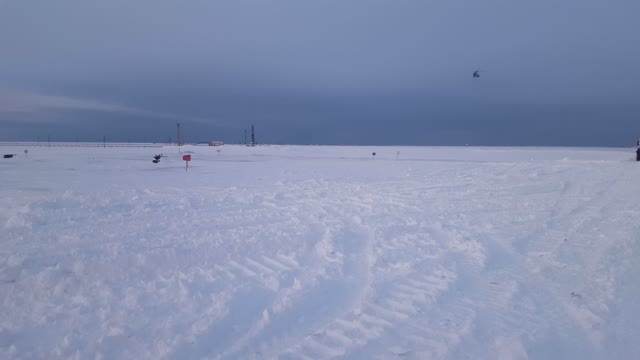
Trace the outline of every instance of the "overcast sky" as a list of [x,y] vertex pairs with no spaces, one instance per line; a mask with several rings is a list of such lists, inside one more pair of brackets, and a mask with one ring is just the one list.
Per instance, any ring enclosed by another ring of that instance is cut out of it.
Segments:
[[[636,0],[540,0],[532,1],[494,0],[185,0],[0,0],[0,141],[45,139],[99,141],[104,135],[115,141],[165,141],[176,136],[176,122],[180,122],[187,141],[243,141],[243,130],[255,124],[259,143],[458,145],[538,145],[633,146],[640,132],[640,2]],[[480,79],[471,77],[480,68]]]

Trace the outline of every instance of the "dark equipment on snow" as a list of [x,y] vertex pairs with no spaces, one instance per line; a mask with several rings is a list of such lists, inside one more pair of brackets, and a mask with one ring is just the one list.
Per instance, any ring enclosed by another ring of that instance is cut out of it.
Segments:
[[14,154],[4,154],[3,158],[7,159],[8,158],[12,158],[16,155]]
[[154,160],[152,160],[152,162],[157,164],[163,156],[162,154],[158,154],[154,155]]
[[479,72],[480,72],[479,68],[478,70],[474,71],[473,76],[473,78],[479,78],[480,76]]
[[636,161],[640,161],[640,149],[639,147],[636,151]]

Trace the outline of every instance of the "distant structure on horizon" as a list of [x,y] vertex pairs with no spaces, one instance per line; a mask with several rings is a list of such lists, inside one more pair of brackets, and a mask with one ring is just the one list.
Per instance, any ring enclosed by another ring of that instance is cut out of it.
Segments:
[[224,145],[224,142],[222,141],[212,141],[207,144],[210,146],[220,146]]

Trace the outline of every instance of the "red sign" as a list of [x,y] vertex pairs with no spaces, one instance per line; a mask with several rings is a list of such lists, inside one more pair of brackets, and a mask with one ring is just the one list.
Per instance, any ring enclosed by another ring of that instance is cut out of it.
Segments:
[[183,155],[183,160],[186,161],[191,161],[191,155]]

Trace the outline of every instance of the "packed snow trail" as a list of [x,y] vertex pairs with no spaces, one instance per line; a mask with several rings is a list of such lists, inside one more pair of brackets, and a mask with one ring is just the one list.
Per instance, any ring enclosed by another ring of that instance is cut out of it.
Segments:
[[150,162],[157,149],[79,148],[29,148],[29,157],[0,162],[4,188],[0,189],[0,358],[142,358],[421,359],[567,359],[633,358],[640,351],[637,298],[640,294],[638,255],[640,248],[640,194],[636,183],[640,170],[628,149],[399,148],[270,146],[252,148],[226,145],[220,154],[207,147],[184,147],[194,155],[188,174],[175,148],[162,149],[168,156],[155,165]]

